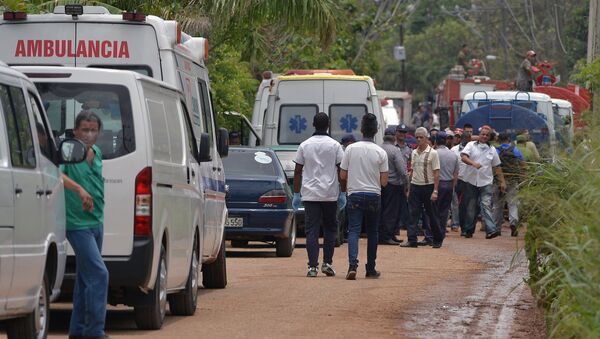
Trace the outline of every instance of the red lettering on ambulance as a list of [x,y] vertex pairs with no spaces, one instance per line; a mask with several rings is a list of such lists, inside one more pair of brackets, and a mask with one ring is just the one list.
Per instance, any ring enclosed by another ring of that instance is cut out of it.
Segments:
[[130,58],[129,52],[128,45],[127,41],[123,41],[120,46],[118,58]]
[[56,58],[57,57],[64,57],[67,51],[66,50],[66,45],[64,40],[57,40],[56,39],[54,49]]
[[25,42],[22,40],[18,40],[15,52],[15,57],[26,57],[26,55]]
[[100,42],[97,40],[89,40],[88,43],[88,56],[91,57],[98,58],[100,55]]
[[27,57],[41,57],[42,55],[42,40],[28,40],[27,43]]
[[53,41],[51,40],[44,40],[44,57],[52,57],[54,54]]
[[70,58],[77,56],[74,54],[73,45],[73,41],[71,40],[67,40],[67,57],[72,57]]
[[110,58],[111,54],[110,49],[110,41],[102,41],[101,46],[101,53],[103,58]]
[[76,56],[79,58],[87,58],[87,52],[86,45],[84,40],[81,40],[78,42]]

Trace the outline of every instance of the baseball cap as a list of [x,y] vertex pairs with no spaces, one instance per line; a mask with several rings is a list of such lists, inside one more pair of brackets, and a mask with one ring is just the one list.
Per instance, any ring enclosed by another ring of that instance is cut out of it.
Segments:
[[456,128],[454,132],[455,134],[456,135],[461,136],[463,134],[463,130],[460,128]]
[[445,133],[447,137],[454,137],[455,135],[455,133],[453,131],[449,130],[448,130],[443,133]]
[[408,132],[408,129],[406,125],[405,124],[401,124],[401,125],[396,126],[396,130],[397,132],[406,133]]
[[532,50],[530,50],[525,54],[529,57],[530,56],[536,56],[536,52]]
[[436,138],[436,143],[440,142],[445,143],[448,135],[443,131],[441,131],[437,133]]
[[395,135],[396,128],[392,127],[387,127],[384,132],[384,135]]

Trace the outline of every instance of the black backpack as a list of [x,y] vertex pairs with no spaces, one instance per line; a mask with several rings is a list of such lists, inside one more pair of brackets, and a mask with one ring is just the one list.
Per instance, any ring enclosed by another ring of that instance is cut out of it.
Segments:
[[521,165],[521,159],[514,153],[515,145],[511,145],[506,148],[499,148],[499,157],[501,161],[501,168],[503,173],[515,175],[520,174],[522,170]]

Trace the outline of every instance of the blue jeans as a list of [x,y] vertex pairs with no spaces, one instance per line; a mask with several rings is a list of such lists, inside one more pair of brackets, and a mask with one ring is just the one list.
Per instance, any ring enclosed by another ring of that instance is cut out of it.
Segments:
[[333,257],[337,233],[338,222],[337,217],[337,201],[329,202],[317,202],[305,201],[303,203],[305,207],[305,223],[306,245],[309,262],[308,267],[317,267],[319,254],[319,231],[323,226],[323,263],[332,264]]
[[454,189],[452,181],[445,181],[439,180],[439,191],[437,200],[439,217],[440,229],[445,236],[446,230],[446,226],[448,219],[450,209],[454,194]]
[[465,223],[462,232],[465,234],[473,234],[475,230],[479,207],[478,205],[480,201],[481,212],[486,229],[486,233],[489,234],[493,233],[499,230],[496,225],[493,215],[493,207],[492,203],[493,189],[493,184],[481,187],[478,187],[468,183],[465,183],[464,203],[465,205]]
[[104,335],[108,286],[108,271],[102,259],[101,252],[103,233],[103,224],[96,228],[66,231],[67,238],[75,253],[76,267],[76,276],[73,294],[73,309],[70,320],[69,335],[82,336],[100,336]]
[[364,217],[367,236],[367,261],[366,268],[367,272],[371,272],[375,270],[378,240],[378,231],[381,203],[381,199],[379,195],[374,193],[368,193],[360,192],[349,195],[348,200],[348,248],[349,264],[352,266],[358,266],[358,246],[362,223]]

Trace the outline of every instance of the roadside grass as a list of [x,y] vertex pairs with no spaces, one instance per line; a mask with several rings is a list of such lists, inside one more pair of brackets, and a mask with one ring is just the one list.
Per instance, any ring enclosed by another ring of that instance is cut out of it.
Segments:
[[530,279],[529,283],[540,304],[545,308],[549,338],[600,338],[600,133],[600,119],[589,119],[587,132],[580,135],[578,143],[572,153],[560,155],[554,163],[538,164],[521,188],[521,192],[523,220],[527,223],[527,230],[525,247],[529,262]]

